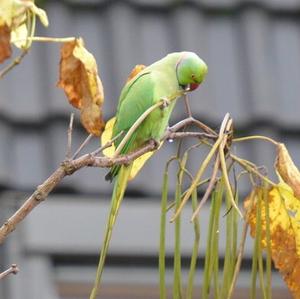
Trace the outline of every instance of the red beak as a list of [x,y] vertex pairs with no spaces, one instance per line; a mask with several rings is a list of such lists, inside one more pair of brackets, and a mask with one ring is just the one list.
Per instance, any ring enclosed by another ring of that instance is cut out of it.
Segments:
[[190,85],[190,89],[191,91],[197,89],[200,84],[196,83],[191,83]]

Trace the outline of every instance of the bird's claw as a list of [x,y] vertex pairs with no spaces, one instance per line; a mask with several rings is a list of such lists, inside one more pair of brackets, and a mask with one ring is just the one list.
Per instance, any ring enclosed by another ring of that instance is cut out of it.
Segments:
[[155,138],[151,138],[150,141],[152,145],[153,143],[154,149],[158,149],[160,145],[160,141],[156,140]]
[[170,103],[169,99],[165,98],[162,98],[161,100],[162,102],[161,109],[163,109],[167,108],[170,104]]

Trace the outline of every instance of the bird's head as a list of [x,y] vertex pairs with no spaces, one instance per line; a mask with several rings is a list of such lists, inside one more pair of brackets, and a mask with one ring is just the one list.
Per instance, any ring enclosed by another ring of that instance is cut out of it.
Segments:
[[178,82],[181,87],[186,91],[191,91],[197,88],[203,81],[208,71],[207,65],[199,56],[192,52],[183,52],[182,56],[178,62],[176,66],[176,73]]

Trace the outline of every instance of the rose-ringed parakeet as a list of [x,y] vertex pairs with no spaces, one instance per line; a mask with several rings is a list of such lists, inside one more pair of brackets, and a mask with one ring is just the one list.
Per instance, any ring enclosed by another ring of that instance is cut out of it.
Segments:
[[[178,52],[170,54],[149,66],[144,69],[126,83],[121,93],[111,137],[117,136],[121,131],[126,134],[144,112],[156,103],[163,100],[167,101],[168,104],[163,107],[158,107],[149,114],[130,136],[128,140],[121,149],[120,154],[127,154],[137,149],[151,139],[155,139],[158,143],[164,135],[172,111],[178,98],[187,92],[195,90],[203,81],[207,73],[207,65],[195,53],[189,52]],[[101,252],[95,284],[90,298],[95,298],[103,270],[106,256],[111,238],[112,231],[134,162],[129,165],[114,165],[106,178],[110,180],[115,179],[114,187],[111,202],[111,208]],[[113,143],[116,148],[120,145],[122,138],[119,138]]]

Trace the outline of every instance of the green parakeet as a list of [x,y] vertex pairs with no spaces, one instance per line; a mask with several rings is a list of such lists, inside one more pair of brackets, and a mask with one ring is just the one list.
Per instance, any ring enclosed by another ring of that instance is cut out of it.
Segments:
[[[158,107],[148,115],[132,134],[127,142],[121,150],[121,154],[127,154],[142,146],[148,140],[153,139],[159,142],[163,136],[167,127],[170,116],[178,98],[188,92],[195,90],[203,81],[207,73],[207,66],[195,53],[189,52],[176,52],[168,55],[160,60],[145,68],[130,80],[123,88],[120,96],[113,130],[112,137],[116,136],[121,132],[127,132],[144,112],[156,103],[162,100],[167,100],[169,104],[164,107]],[[95,298],[103,270],[106,256],[111,238],[112,231],[127,184],[129,178],[133,163],[129,165],[114,166],[106,178],[111,179],[115,178],[115,182],[111,202],[111,208],[108,221],[98,267],[95,285],[90,298]],[[115,141],[115,147],[118,147],[122,139],[121,137]]]

